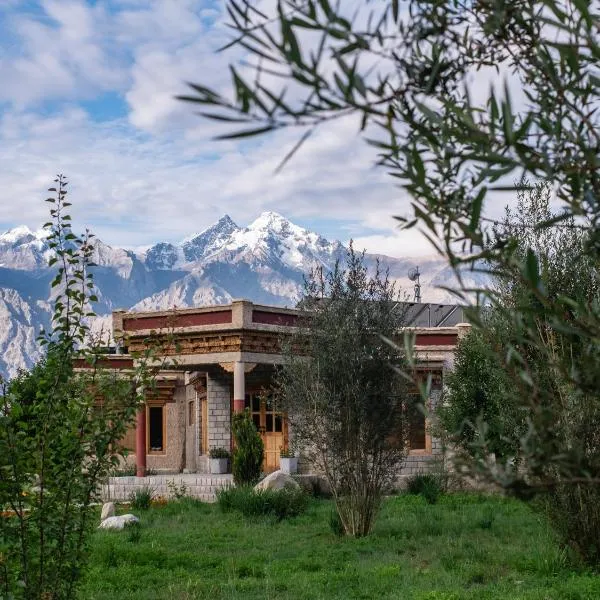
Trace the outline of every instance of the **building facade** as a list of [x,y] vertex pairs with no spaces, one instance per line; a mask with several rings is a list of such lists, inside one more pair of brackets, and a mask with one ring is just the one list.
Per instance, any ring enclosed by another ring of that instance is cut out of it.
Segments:
[[[143,476],[148,468],[156,472],[172,472],[209,473],[209,451],[219,448],[232,449],[231,418],[233,413],[248,409],[265,445],[264,471],[278,470],[280,450],[287,450],[292,436],[286,416],[278,411],[269,395],[275,368],[283,362],[281,342],[298,324],[299,310],[257,305],[242,299],[228,305],[150,312],[114,311],[113,316],[113,335],[119,346],[119,353],[110,357],[110,363],[116,368],[132,368],[136,355],[154,347],[154,364],[160,370],[155,386],[146,392],[146,405],[138,414],[136,426],[125,438],[124,444],[130,451],[128,462],[136,464],[138,475]],[[462,313],[459,307],[447,305],[411,304],[404,306],[415,340],[419,372],[432,378],[429,408],[434,408],[440,398],[445,370],[451,367],[456,342],[469,326],[461,323]],[[411,429],[410,449],[402,475],[423,469],[442,452],[441,441],[432,436],[429,423],[422,414]],[[303,464],[300,457],[300,470],[310,471],[310,465]]]

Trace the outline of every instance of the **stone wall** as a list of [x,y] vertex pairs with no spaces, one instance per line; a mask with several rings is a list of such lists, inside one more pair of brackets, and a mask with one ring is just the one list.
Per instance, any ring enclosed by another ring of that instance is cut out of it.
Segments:
[[161,454],[147,454],[147,468],[157,471],[177,472],[182,470],[184,465],[184,440],[185,418],[185,402],[186,396],[185,387],[182,385],[176,388],[174,395],[174,402],[167,403],[163,406],[166,411],[165,435],[166,437],[165,452]]
[[172,496],[169,484],[177,487],[180,492],[185,491],[186,495],[208,502],[215,502],[217,489],[218,490],[232,485],[232,475],[206,475],[176,474],[174,475],[166,475],[150,476],[142,478],[134,477],[111,477],[101,489],[101,495],[102,501],[129,501],[132,494],[137,490],[150,489],[155,499],[159,497],[168,498]]
[[229,451],[231,447],[231,430],[230,426],[231,416],[231,377],[224,375],[207,375],[208,426],[208,443],[209,449],[219,448],[223,448]]

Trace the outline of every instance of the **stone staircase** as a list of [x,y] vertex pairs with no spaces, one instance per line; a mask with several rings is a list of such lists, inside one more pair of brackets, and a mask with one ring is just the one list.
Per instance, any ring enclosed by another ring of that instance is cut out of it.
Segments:
[[150,487],[155,498],[161,497],[167,499],[173,495],[169,487],[176,488],[181,492],[185,491],[185,495],[207,502],[215,502],[217,490],[233,485],[233,479],[231,474],[218,475],[210,474],[175,474],[171,475],[156,475],[139,478],[134,476],[116,477],[110,477],[107,483],[102,486],[102,500],[106,502],[110,501],[115,502],[128,501],[133,492]]

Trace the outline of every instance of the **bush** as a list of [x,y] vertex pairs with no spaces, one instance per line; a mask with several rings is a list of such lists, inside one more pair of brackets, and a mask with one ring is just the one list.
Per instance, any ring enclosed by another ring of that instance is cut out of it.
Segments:
[[280,490],[257,490],[248,486],[223,488],[217,492],[218,503],[223,512],[238,511],[247,517],[266,516],[273,516],[280,520],[296,516],[306,511],[309,500],[307,495],[301,490],[287,488]]
[[131,508],[138,510],[147,510],[150,508],[154,495],[154,490],[150,486],[146,485],[131,492],[129,499]]
[[429,504],[435,504],[440,496],[444,493],[443,486],[438,475],[431,473],[418,473],[408,478],[407,485],[407,492],[410,494],[423,496]]
[[233,452],[232,468],[233,478],[236,485],[241,486],[251,486],[257,483],[260,477],[264,453],[264,447],[262,439],[258,433],[248,410],[234,414],[232,418],[232,431],[235,442],[235,448]]

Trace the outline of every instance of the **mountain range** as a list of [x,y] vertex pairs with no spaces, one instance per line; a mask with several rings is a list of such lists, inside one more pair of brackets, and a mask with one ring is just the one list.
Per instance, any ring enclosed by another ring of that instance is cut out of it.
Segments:
[[[247,227],[240,227],[227,215],[207,229],[176,244],[160,242],[144,250],[129,250],[110,246],[99,240],[95,240],[94,272],[98,301],[94,308],[98,316],[93,325],[94,330],[110,331],[110,314],[113,309],[154,310],[227,303],[236,298],[245,298],[258,303],[293,307],[301,295],[304,275],[317,266],[330,270],[337,260],[344,258],[346,248],[338,241],[332,241],[296,225],[276,212],[265,212]],[[36,339],[41,326],[48,326],[52,308],[51,282],[56,272],[47,266],[51,253],[43,230],[35,232],[21,225],[0,235],[0,375],[11,378],[21,369],[31,367],[41,354]],[[391,279],[396,280],[403,291],[412,296],[413,284],[407,276],[409,270],[418,265],[420,269],[423,301],[442,302],[450,300],[448,294],[436,287],[452,285],[455,277],[440,256],[402,259],[366,254],[367,266],[374,267],[376,260],[389,269]]]

